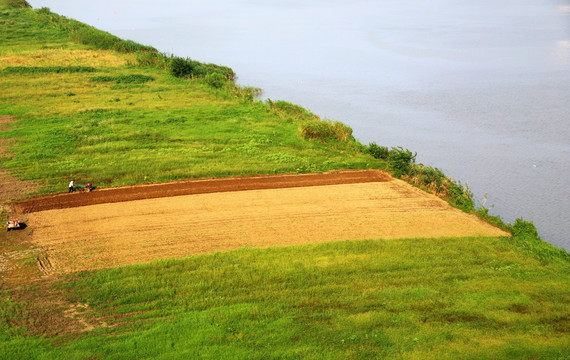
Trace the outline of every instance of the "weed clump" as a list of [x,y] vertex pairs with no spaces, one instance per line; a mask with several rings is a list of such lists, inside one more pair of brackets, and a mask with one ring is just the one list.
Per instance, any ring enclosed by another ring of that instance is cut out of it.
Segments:
[[464,186],[447,177],[440,169],[427,166],[415,163],[417,153],[413,153],[409,150],[401,147],[394,147],[390,149],[384,146],[380,146],[375,143],[371,143],[367,146],[364,146],[362,152],[372,155],[375,158],[387,161],[390,169],[395,177],[400,178],[414,185],[424,189],[447,201],[453,206],[467,212],[471,212],[475,210],[473,199],[473,195],[470,191],[468,186]]
[[172,75],[179,78],[203,78],[214,73],[220,74],[212,77],[210,79],[216,78],[215,83],[217,84],[222,77],[227,81],[232,81],[236,75],[231,68],[214,64],[205,64],[188,58],[172,57],[169,63],[169,70]]
[[300,129],[302,136],[309,140],[319,140],[323,143],[333,140],[344,141],[353,140],[352,129],[341,122],[328,120],[309,120],[301,124]]
[[543,264],[547,264],[556,259],[560,259],[566,262],[570,262],[570,255],[566,250],[555,247],[541,239],[534,224],[521,218],[517,218],[513,224],[508,227],[513,236],[512,239],[515,244],[531,253],[535,257]]
[[266,102],[269,107],[269,109],[281,119],[291,123],[295,122],[313,120],[321,120],[318,116],[314,114],[302,107],[298,105],[285,101],[281,100],[275,101],[268,99]]
[[155,77],[138,74],[132,74],[130,75],[106,76],[99,76],[90,78],[90,81],[99,83],[104,82],[114,82],[118,84],[141,84],[155,80]]
[[14,67],[7,67],[0,71],[1,74],[9,74],[7,75],[16,74],[28,74],[51,73],[90,73],[98,71],[96,68],[87,66],[57,66],[35,67],[16,66]]
[[413,153],[409,150],[401,147],[394,147],[389,150],[386,146],[380,146],[375,143],[371,143],[366,147],[364,147],[363,152],[369,154],[378,159],[387,160],[395,175],[398,178],[404,175],[409,175],[412,169],[412,165],[415,161],[417,153]]
[[218,89],[222,88],[227,81],[228,81],[226,77],[222,74],[218,72],[213,72],[205,76],[205,80],[208,85],[214,88]]
[[377,145],[374,141],[367,146],[369,147],[365,147],[363,152],[371,155],[375,158],[378,159],[387,160],[390,154],[390,150],[385,146],[381,146]]
[[192,73],[192,66],[191,62],[187,59],[180,58],[176,57],[171,60],[169,68],[171,74],[175,77],[182,78],[186,77],[190,77]]

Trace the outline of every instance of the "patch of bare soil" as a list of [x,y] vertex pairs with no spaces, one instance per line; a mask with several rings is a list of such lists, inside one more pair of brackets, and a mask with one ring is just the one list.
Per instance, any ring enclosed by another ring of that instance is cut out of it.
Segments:
[[49,271],[54,274],[106,268],[148,262],[153,260],[230,250],[242,247],[264,247],[371,238],[391,239],[396,238],[478,236],[500,236],[508,234],[476,218],[451,207],[444,201],[378,171],[349,171],[328,174],[271,176],[193,181],[96,191],[83,194],[65,194],[33,200],[22,205],[28,212],[28,224],[33,230],[30,242],[45,250]]
[[50,337],[72,334],[75,334],[103,327],[110,327],[104,320],[93,316],[93,311],[89,308],[88,304],[78,303],[72,303],[66,300],[65,290],[57,289],[54,284],[57,279],[45,279],[41,282],[36,282],[30,287],[12,289],[12,298],[17,301],[26,303],[25,313],[13,319],[14,324],[21,328],[26,329],[26,334]]

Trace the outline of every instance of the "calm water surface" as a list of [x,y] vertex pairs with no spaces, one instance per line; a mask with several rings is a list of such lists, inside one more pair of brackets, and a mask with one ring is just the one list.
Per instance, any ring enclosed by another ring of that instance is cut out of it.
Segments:
[[443,169],[445,173],[471,188],[476,199],[508,222],[520,217],[533,221],[546,241],[570,250],[570,10],[570,0],[484,0],[465,2],[446,0],[303,0],[225,0],[199,1],[165,0],[160,2],[147,0],[100,1],[54,0],[30,0],[34,8],[46,6],[53,11],[175,55],[230,66],[237,72],[239,83],[263,88],[265,98],[280,99],[299,104],[322,116],[349,124],[360,142],[405,147],[418,152],[418,162]]

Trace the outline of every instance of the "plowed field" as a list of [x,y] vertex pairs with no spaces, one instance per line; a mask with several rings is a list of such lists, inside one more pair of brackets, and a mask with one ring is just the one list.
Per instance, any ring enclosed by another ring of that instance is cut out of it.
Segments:
[[452,208],[445,202],[378,171],[347,171],[331,174],[271,176],[192,181],[102,190],[96,190],[92,193],[64,194],[32,200],[21,204],[21,209],[27,211],[27,225],[33,229],[31,242],[45,250],[48,260],[44,262],[46,273],[58,273],[97,269],[146,262],[156,259],[178,257],[246,247],[263,247],[358,239],[469,236],[487,235],[494,236],[507,234],[473,216]]

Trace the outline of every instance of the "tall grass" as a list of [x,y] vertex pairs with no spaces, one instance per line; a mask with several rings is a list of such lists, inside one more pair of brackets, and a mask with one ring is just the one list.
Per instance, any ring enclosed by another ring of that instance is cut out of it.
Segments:
[[352,129],[346,125],[338,121],[324,120],[310,120],[303,122],[300,126],[300,132],[307,140],[318,140],[324,143],[331,140],[335,141],[345,141],[354,140],[352,133]]

